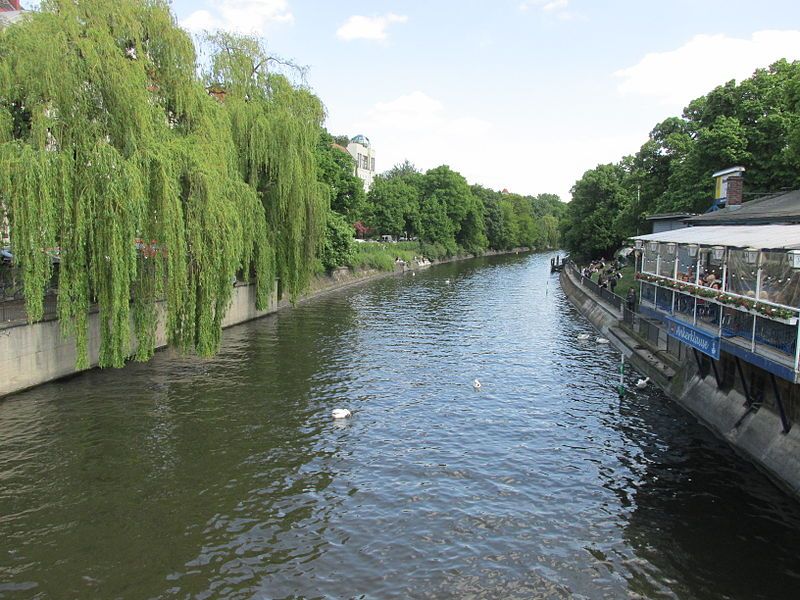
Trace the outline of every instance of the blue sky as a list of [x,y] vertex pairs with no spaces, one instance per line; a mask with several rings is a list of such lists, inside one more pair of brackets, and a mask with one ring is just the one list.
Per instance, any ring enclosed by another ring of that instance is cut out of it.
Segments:
[[635,152],[658,121],[678,113],[692,99],[733,77],[738,80],[779,58],[800,59],[800,9],[795,1],[675,0],[657,2],[620,0],[601,2],[586,0],[406,0],[365,2],[292,0],[172,0],[181,25],[192,30],[224,28],[262,35],[270,51],[309,66],[308,83],[327,105],[327,127],[333,134],[367,134],[375,146],[379,172],[407,159],[424,169],[447,163],[471,182],[525,194],[553,192],[568,200],[570,188],[585,170]]

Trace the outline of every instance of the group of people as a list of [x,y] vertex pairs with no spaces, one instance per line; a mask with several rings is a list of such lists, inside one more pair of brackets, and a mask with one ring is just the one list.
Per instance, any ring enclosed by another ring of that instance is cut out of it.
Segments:
[[[704,270],[701,275],[698,281],[699,285],[716,289],[721,289],[721,278],[715,270]],[[694,283],[695,279],[695,269],[693,265],[691,265],[686,273],[679,273],[678,279],[691,283]]]
[[[609,289],[612,293],[616,293],[616,288],[619,281],[623,276],[620,270],[625,266],[625,262],[620,258],[609,261],[602,257],[601,259],[593,261],[587,266],[582,269],[581,274],[585,277],[591,280],[594,275],[597,274],[597,282],[599,287],[603,289]],[[636,291],[634,287],[630,287],[625,298],[627,308],[631,311],[635,311],[637,296]]]
[[600,288],[605,289],[609,289],[614,292],[618,282],[622,277],[620,269],[625,265],[618,260],[608,262],[603,258],[593,261],[586,267],[585,266],[581,274],[588,279],[592,279],[593,275],[597,273],[597,282]]
[[706,271],[700,278],[699,283],[704,286],[719,290],[722,288],[722,284],[721,279],[717,276],[715,272],[711,271]]

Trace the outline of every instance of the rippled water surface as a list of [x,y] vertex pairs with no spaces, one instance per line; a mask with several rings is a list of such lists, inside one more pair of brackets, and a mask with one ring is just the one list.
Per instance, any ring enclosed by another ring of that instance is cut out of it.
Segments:
[[[332,293],[288,311],[226,331],[220,356],[206,361],[162,351],[148,364],[84,374],[0,401],[0,598],[261,598],[316,597],[415,598],[792,598],[800,587],[800,508],[654,388],[619,399],[614,386],[619,356],[612,348],[575,339],[589,328],[549,275],[549,255],[523,255],[458,263]],[[348,407],[355,416],[343,424],[330,419],[333,407]],[[470,385],[476,377],[484,384],[478,392]]]

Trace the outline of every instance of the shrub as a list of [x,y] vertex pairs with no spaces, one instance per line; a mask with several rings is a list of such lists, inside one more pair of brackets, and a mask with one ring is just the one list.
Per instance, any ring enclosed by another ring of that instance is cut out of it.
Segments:
[[354,229],[343,216],[335,212],[331,211],[328,215],[325,234],[319,252],[319,258],[324,268],[329,271],[340,266],[350,265],[355,255]]

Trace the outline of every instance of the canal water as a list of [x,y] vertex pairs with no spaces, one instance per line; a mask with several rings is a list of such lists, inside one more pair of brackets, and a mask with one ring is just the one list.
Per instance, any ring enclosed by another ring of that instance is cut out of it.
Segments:
[[[446,265],[329,294],[291,310],[225,331],[221,354],[207,361],[162,351],[149,363],[87,373],[0,401],[0,598],[701,598],[795,598],[800,585],[800,507],[653,387],[618,398],[616,384],[619,355],[610,347],[576,338],[591,327],[571,306],[549,272],[549,254],[482,259]],[[341,424],[329,416],[335,407],[350,408],[354,417]]]

